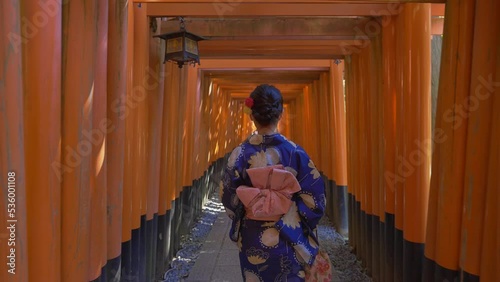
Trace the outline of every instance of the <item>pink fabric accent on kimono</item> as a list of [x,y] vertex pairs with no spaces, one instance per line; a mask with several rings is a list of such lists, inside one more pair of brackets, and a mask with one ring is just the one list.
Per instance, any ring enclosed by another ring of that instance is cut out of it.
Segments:
[[291,198],[293,193],[300,191],[301,188],[294,175],[288,171],[284,170],[282,165],[277,165],[259,168],[252,168],[246,170],[252,183],[256,187],[251,187],[243,185],[239,186],[236,190],[237,195],[244,205],[246,212],[246,217],[256,220],[267,221],[276,221],[280,219],[282,215],[288,212],[292,204]]
[[318,253],[315,258],[315,260],[312,265],[305,268],[306,278],[306,282],[328,282],[332,281],[332,265],[327,252],[320,249]]

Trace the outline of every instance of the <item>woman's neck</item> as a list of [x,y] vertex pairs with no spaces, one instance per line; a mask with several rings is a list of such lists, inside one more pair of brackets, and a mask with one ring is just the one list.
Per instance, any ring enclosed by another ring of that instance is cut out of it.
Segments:
[[277,125],[269,125],[267,126],[257,126],[256,125],[258,134],[263,135],[269,135],[277,133]]

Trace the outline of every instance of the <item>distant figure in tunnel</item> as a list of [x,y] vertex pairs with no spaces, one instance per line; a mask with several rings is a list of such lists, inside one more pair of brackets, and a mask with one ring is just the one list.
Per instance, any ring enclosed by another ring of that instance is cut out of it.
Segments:
[[317,225],[324,212],[326,203],[324,182],[319,172],[303,148],[288,140],[276,130],[283,111],[283,99],[279,90],[273,86],[265,84],[257,86],[244,103],[257,130],[230,153],[224,176],[221,184],[220,197],[232,222],[229,237],[238,244],[242,276],[245,281],[305,281],[306,269],[312,264],[319,249],[315,231]]

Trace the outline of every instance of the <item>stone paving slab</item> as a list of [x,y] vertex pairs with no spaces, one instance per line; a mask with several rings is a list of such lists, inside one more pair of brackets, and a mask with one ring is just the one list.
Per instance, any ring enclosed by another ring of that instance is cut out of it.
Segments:
[[210,281],[215,282],[243,282],[243,281],[239,264],[239,259],[238,261],[238,265],[232,265],[234,266],[226,265],[219,265],[215,268]]
[[233,266],[237,267],[239,272],[240,267],[239,258],[239,254],[237,250],[221,250],[221,251],[218,258],[218,265],[223,266]]

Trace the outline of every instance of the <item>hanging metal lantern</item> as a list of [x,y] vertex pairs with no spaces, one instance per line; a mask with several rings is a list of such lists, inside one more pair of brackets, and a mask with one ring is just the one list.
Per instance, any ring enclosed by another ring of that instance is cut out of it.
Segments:
[[198,41],[205,40],[206,38],[190,33],[185,30],[184,19],[180,16],[180,31],[176,32],[163,34],[154,36],[162,39],[166,41],[165,56],[164,63],[168,61],[176,62],[181,69],[184,64],[189,64],[196,65],[196,63],[200,64],[199,56]]

